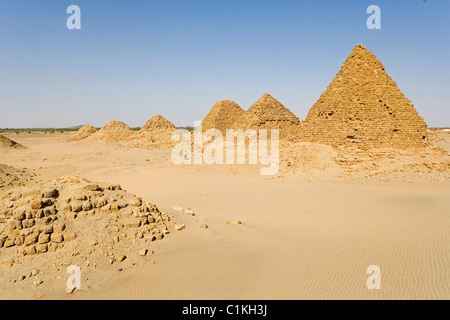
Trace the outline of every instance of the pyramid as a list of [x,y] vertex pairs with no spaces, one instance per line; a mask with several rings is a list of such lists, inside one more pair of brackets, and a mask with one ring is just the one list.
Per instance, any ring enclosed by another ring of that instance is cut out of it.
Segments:
[[94,141],[113,142],[123,142],[129,139],[134,133],[129,127],[129,126],[122,122],[121,121],[113,120],[105,126],[98,131],[89,136],[85,141],[89,141],[96,142]]
[[146,123],[135,135],[131,136],[131,144],[138,145],[148,146],[149,145],[157,146],[170,145],[172,144],[171,138],[172,134],[176,128],[174,124],[160,115],[156,115],[146,122]]
[[299,129],[299,119],[287,108],[273,97],[268,94],[264,94],[256,103],[249,108],[243,116],[238,119],[233,126],[234,129],[253,129],[257,130],[262,129],[280,129],[280,138],[289,138],[296,134]]
[[418,114],[411,102],[401,92],[394,81],[389,77],[380,61],[362,45],[356,45],[326,90],[312,107],[301,125],[301,140],[326,144],[336,147],[343,146],[352,146],[365,150],[373,148],[388,147],[398,148],[421,147],[425,145],[426,133],[426,123]]
[[6,137],[2,135],[0,135],[0,148],[11,149],[26,149],[26,147]]
[[231,129],[233,125],[237,120],[245,115],[245,112],[239,105],[232,101],[228,100],[219,100],[213,107],[206,117],[202,120],[202,130],[205,131],[209,129],[216,129],[220,130],[224,135],[227,129]]
[[159,131],[171,131],[171,132],[177,128],[171,123],[171,122],[160,115],[155,115],[157,116],[154,116],[149,120],[146,123],[142,128],[141,130],[158,132]]
[[65,140],[66,142],[79,141],[84,139],[97,132],[97,129],[90,125],[83,125],[80,129],[75,132],[74,132],[68,136]]

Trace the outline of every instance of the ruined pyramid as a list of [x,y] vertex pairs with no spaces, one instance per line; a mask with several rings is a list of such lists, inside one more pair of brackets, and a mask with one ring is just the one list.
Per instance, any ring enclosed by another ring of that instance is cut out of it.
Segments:
[[329,86],[310,110],[305,120],[301,122],[301,140],[331,145],[335,147],[344,146],[351,146],[366,149],[385,147],[399,148],[420,147],[425,146],[426,136],[426,122],[420,117],[410,101],[401,92],[394,81],[389,77],[380,61],[362,45],[356,45]]
[[280,129],[280,138],[290,138],[298,132],[300,121],[291,111],[273,97],[268,94],[264,94],[256,103],[249,108],[243,116],[238,119],[233,126],[234,129],[253,129],[257,130],[262,129]]
[[11,149],[26,149],[26,147],[2,135],[0,135],[0,148]]
[[154,116],[146,122],[147,123],[143,126],[141,130],[146,131],[160,132],[165,131],[169,131],[171,132],[177,128],[168,120],[160,115],[155,115],[157,116]]
[[129,139],[134,133],[129,127],[129,126],[122,122],[121,121],[113,120],[106,125],[102,128],[88,137],[87,136],[86,141],[91,141],[96,142],[94,141],[113,142],[123,142]]
[[232,101],[228,100],[219,100],[213,107],[206,117],[202,120],[202,131],[205,131],[209,129],[216,129],[220,130],[224,135],[227,129],[231,129],[234,123],[238,120],[245,115],[245,112],[239,105]]
[[163,146],[165,145],[170,146],[172,143],[171,138],[172,134],[176,128],[174,124],[165,118],[160,115],[156,115],[149,119],[146,123],[135,135],[131,136],[131,141],[130,143],[134,145],[147,146],[151,145],[156,146]]
[[90,125],[83,125],[80,129],[75,132],[71,133],[65,140],[66,142],[79,141],[85,139],[91,135],[97,132],[97,129]]

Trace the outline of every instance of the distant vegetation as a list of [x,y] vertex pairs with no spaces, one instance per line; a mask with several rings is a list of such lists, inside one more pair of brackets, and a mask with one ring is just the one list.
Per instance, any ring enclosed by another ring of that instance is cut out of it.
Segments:
[[58,133],[69,132],[77,131],[79,128],[2,128],[4,129],[0,129],[0,134],[22,134],[26,133],[31,134],[43,133],[48,134]]
[[[77,131],[80,127],[72,127],[70,128],[0,128],[0,134],[36,134],[40,133],[49,134],[69,132]],[[176,129],[183,129],[187,130],[192,133],[195,129],[192,127],[189,126],[185,127],[179,127]],[[140,127],[135,127],[131,128],[134,131],[138,131],[142,128]],[[99,129],[101,128],[97,128],[95,129]]]
[[186,127],[177,127],[177,129],[184,129],[192,133],[194,132],[194,127],[188,126]]

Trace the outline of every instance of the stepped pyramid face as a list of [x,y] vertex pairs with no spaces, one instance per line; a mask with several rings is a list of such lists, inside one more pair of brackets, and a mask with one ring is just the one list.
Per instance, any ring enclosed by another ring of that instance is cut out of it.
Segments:
[[273,97],[268,94],[264,94],[255,104],[248,109],[244,116],[241,117],[233,126],[234,129],[241,129],[245,130],[250,128],[255,130],[262,129],[280,129],[280,137],[285,138],[283,137],[291,136],[294,131],[298,130],[300,121],[291,111]]
[[202,131],[205,131],[209,129],[218,129],[224,134],[226,133],[226,129],[231,129],[233,124],[241,117],[246,113],[239,105],[232,101],[228,100],[219,100],[213,107],[206,117],[202,120]]
[[301,136],[303,140],[337,146],[355,146],[361,149],[384,147],[402,148],[421,147],[425,145],[426,131],[426,123],[418,114],[411,102],[401,92],[394,81],[389,77],[380,61],[362,45],[357,45],[350,54],[329,86],[310,110],[306,118],[301,124]]

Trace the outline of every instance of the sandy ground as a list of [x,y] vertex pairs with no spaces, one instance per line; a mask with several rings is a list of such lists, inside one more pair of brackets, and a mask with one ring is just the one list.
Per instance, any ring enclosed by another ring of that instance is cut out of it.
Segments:
[[[51,287],[30,288],[26,295],[18,296],[13,286],[2,284],[0,298],[33,298],[40,292],[44,299],[133,299],[450,299],[450,181],[424,181],[415,182],[399,181],[384,182],[368,180],[343,181],[339,180],[307,181],[302,179],[261,177],[258,170],[243,167],[175,166],[170,161],[170,151],[150,150],[101,144],[63,143],[66,134],[25,134],[9,137],[22,144],[28,146],[29,150],[13,150],[0,153],[0,162],[18,168],[34,168],[39,183],[61,176],[78,175],[91,180],[119,184],[125,189],[162,208],[171,208],[174,204],[191,209],[197,214],[184,220],[187,228],[158,243],[153,265],[150,261],[113,273],[107,278],[90,276],[90,285],[69,296],[64,293],[65,283],[63,277]],[[369,290],[365,284],[369,275],[365,272],[371,264],[381,267],[381,290]],[[242,225],[228,225],[227,221],[241,219]],[[202,223],[208,224],[208,229],[199,228]]]

